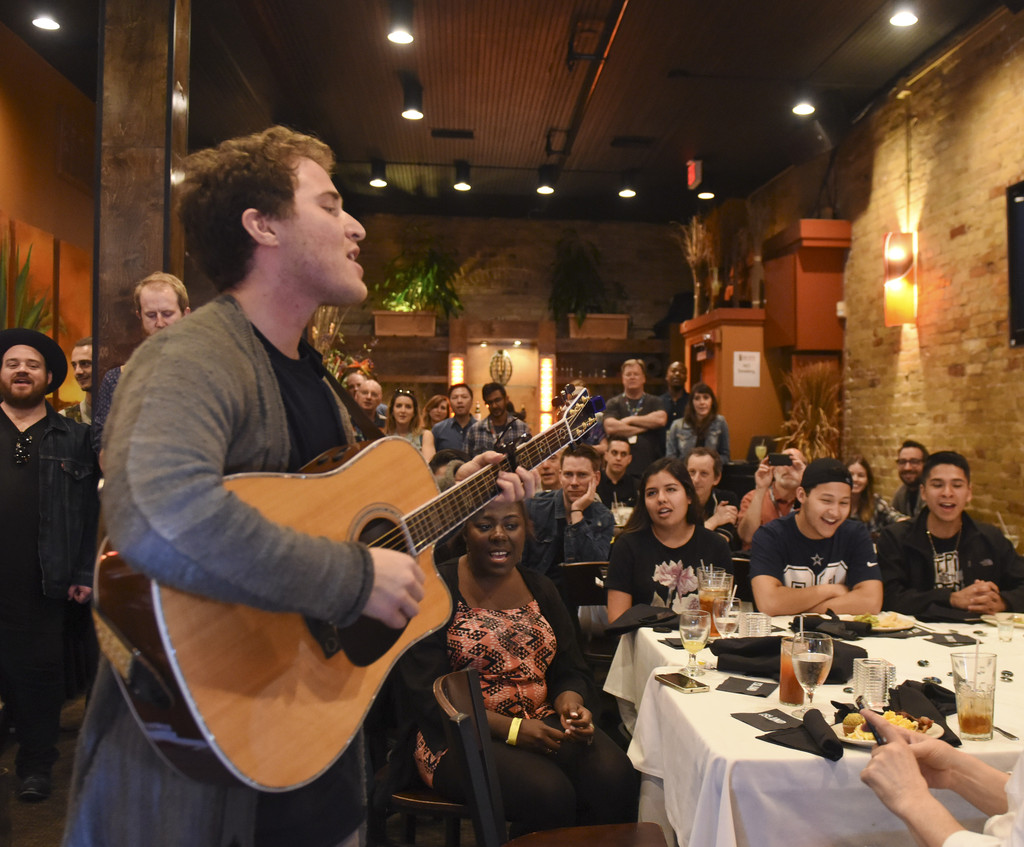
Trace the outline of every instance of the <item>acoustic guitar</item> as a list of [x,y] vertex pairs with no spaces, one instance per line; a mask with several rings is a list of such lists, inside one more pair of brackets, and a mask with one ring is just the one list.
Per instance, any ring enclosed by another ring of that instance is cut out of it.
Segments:
[[[185,776],[209,782],[240,782],[263,791],[286,791],[316,780],[344,751],[357,732],[391,668],[406,649],[442,626],[451,615],[452,600],[433,564],[433,545],[482,507],[495,494],[498,471],[512,469],[513,461],[531,470],[567,444],[579,440],[593,425],[604,402],[581,389],[566,405],[561,420],[502,459],[439,495],[434,478],[419,452],[403,439],[386,438],[373,442],[351,459],[325,454],[298,473],[244,473],[225,478],[225,487],[270,520],[305,533],[406,551],[415,556],[425,575],[425,595],[418,614],[400,631],[365,616],[346,629],[304,617],[218,601],[159,584],[133,569],[104,541],[96,567],[93,613],[100,641],[136,719],[159,754]],[[386,492],[381,499],[368,499],[368,492]]]

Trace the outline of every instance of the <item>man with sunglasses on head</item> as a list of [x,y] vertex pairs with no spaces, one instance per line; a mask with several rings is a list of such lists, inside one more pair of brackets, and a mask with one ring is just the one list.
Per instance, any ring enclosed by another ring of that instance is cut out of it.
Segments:
[[98,508],[98,468],[88,426],[59,415],[46,400],[46,395],[60,388],[69,369],[63,352],[51,338],[33,330],[18,328],[0,332],[0,480],[0,537],[3,541],[3,566],[0,570],[0,689],[6,714],[14,723],[19,749],[15,759],[19,799],[30,803],[47,799],[51,792],[51,771],[56,759],[61,707],[64,700],[63,637],[67,601],[86,603],[90,599]]

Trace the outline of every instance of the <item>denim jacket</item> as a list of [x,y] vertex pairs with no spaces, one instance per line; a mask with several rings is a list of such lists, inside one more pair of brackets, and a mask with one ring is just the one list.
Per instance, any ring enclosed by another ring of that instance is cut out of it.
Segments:
[[[683,419],[679,418],[671,425],[666,436],[666,454],[671,457],[686,459],[691,451],[697,446],[697,435]],[[716,450],[724,463],[730,462],[729,428],[723,415],[717,415],[715,419],[711,421],[706,432],[704,446]]]
[[66,599],[71,585],[92,586],[99,505],[98,493],[99,467],[91,444],[89,427],[60,416],[47,402],[46,409],[47,423],[39,445],[40,473],[40,525],[39,548],[43,593],[49,598]]
[[[525,502],[533,527],[533,537],[528,540],[522,566],[546,575],[558,584],[560,580],[559,565],[563,562],[607,561],[609,557],[614,525],[614,519],[609,509],[598,501],[593,502],[583,513],[583,520],[571,526],[566,520],[564,497],[562,490],[540,492]],[[564,540],[562,545],[558,544],[557,530],[559,519],[565,522]],[[561,545],[563,557],[559,560],[558,553]]]

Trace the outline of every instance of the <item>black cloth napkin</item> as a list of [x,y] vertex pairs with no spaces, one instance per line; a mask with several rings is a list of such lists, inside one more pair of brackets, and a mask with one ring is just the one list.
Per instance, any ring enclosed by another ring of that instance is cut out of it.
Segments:
[[[872,627],[869,623],[856,621],[843,621],[832,610],[827,610],[827,616],[813,615],[803,615],[803,627],[805,631],[813,631],[825,633],[835,638],[846,640],[857,640],[862,637],[871,634]],[[790,624],[790,629],[794,632],[799,632],[801,627],[800,616],[796,616]]]
[[958,647],[975,644],[977,639],[967,635],[956,633],[936,633],[931,635],[926,639],[932,642],[943,646],[952,647]]
[[631,632],[646,626],[675,626],[678,622],[678,615],[666,607],[657,607],[645,604],[637,604],[630,608],[604,630],[606,634],[617,635]]
[[[904,711],[914,717],[928,716],[943,728],[942,740],[956,747],[962,745],[962,741],[947,725],[945,716],[956,713],[955,694],[944,687],[930,683],[908,680],[889,691],[889,709],[896,711]],[[841,723],[848,714],[858,710],[854,704],[832,701],[832,705],[836,708],[834,723]]]
[[[722,672],[764,677],[779,680],[781,636],[765,636],[763,637],[720,639],[711,643],[709,648],[718,658],[717,669]],[[825,684],[844,684],[852,678],[854,658],[867,658],[867,652],[859,646],[838,641],[833,643],[834,655],[832,665]]]
[[921,614],[914,616],[925,622],[942,622],[969,623],[980,622],[981,618],[978,613],[947,606],[942,606],[933,603]]
[[843,745],[818,709],[811,709],[805,714],[802,726],[790,729],[777,730],[757,737],[761,740],[820,756],[836,761],[843,756]]

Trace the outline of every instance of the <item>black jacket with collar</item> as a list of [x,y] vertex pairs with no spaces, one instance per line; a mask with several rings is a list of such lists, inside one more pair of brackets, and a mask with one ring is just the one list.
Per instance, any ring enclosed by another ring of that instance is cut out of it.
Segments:
[[[928,508],[924,508],[914,519],[891,524],[883,530],[877,541],[878,558],[884,585],[884,610],[919,616],[931,605],[950,606],[951,589],[935,587],[934,555],[927,533]],[[997,585],[1009,611],[1024,611],[1024,561],[997,527],[972,520],[965,511],[962,516],[962,533],[958,547],[964,587],[978,580],[991,581]]]

